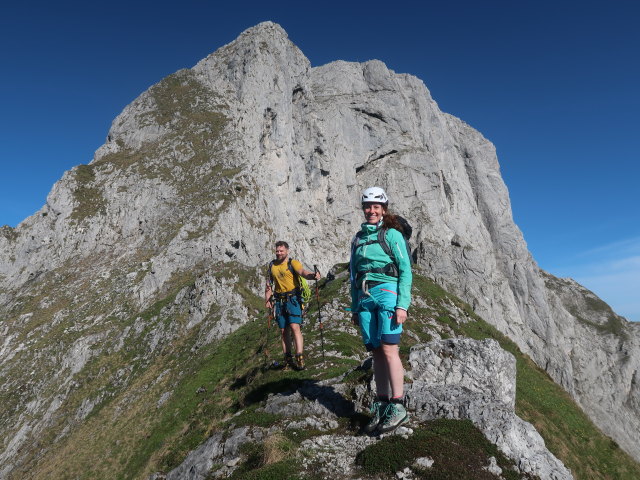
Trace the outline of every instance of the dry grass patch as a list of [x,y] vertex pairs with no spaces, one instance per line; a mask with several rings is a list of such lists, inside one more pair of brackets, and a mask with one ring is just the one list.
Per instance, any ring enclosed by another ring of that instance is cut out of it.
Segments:
[[289,441],[280,433],[269,436],[264,442],[264,448],[262,465],[268,465],[273,464],[281,461],[288,457],[291,451],[292,447]]

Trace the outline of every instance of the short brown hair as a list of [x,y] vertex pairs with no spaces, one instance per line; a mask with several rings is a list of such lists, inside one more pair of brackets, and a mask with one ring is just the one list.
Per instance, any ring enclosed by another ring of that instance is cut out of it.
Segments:
[[283,246],[287,249],[289,249],[289,246],[287,242],[283,241],[278,241],[275,243],[275,247],[279,247]]

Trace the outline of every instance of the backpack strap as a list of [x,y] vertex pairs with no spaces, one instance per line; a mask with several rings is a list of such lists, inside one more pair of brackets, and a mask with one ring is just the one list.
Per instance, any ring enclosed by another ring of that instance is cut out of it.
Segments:
[[[396,257],[392,249],[389,245],[386,239],[386,236],[388,229],[384,227],[381,227],[378,232],[378,241],[386,254],[391,258],[391,262],[383,267],[388,272],[380,272],[395,277],[399,276],[398,262]],[[388,273],[389,270],[393,273]]]
[[272,272],[272,268],[274,263],[272,259],[268,265],[267,270],[267,275],[269,280],[269,284],[273,293],[274,284],[274,280]]
[[290,257],[288,260],[288,268],[291,273],[292,273],[294,280],[294,285],[297,290],[300,291],[300,281],[298,272],[296,272],[292,266],[292,260]]
[[350,260],[349,265],[350,281],[352,285],[356,283],[356,274],[353,263],[356,249],[357,247],[357,242],[361,232],[357,232],[353,238],[351,244]]
[[290,257],[288,260],[288,268],[293,275],[295,288],[293,293],[298,299],[300,303],[302,311],[302,320],[304,323],[304,318],[306,314],[306,308],[303,296],[303,290],[302,283],[300,279],[300,275],[295,270],[292,265],[292,260]]
[[355,279],[357,281],[359,277],[367,273],[378,273],[393,277],[399,277],[399,271],[396,258],[386,239],[387,228],[381,227],[378,230],[376,239],[367,241],[362,243],[358,243],[358,240],[363,236],[361,231],[356,234],[352,243],[352,258],[357,248],[363,247],[369,245],[379,243],[386,255],[390,257],[390,262],[384,266],[379,268],[372,268],[366,271],[358,272]]
[[382,226],[378,231],[377,237],[377,241],[380,245],[384,251],[391,259],[396,264],[396,259],[391,248],[386,240],[386,234],[388,229]]

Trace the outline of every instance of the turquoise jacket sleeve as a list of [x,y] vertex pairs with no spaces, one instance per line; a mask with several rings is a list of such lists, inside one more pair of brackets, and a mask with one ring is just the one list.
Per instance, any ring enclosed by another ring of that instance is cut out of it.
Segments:
[[[398,278],[379,273],[367,273],[367,279],[374,281],[383,281],[398,283],[398,296],[396,307],[407,310],[411,300],[411,291],[412,279],[410,254],[407,252],[406,243],[402,234],[398,230],[389,229],[385,235],[386,242],[392,250],[395,258],[399,274]],[[352,253],[350,261],[352,311],[356,312],[359,293],[357,289],[361,286],[355,284],[358,270],[366,271],[368,267],[380,268],[387,264],[390,259],[379,244],[372,245],[368,247],[359,248],[354,253],[352,241]],[[363,232],[367,232],[363,242],[375,239],[377,235],[377,227],[363,225]]]
[[399,272],[398,285],[398,293],[397,308],[408,310],[411,300],[411,289],[412,283],[411,260],[410,255],[407,251],[406,243],[402,233],[394,229],[389,229],[386,234],[386,239],[396,259]]
[[351,310],[354,314],[357,310],[357,295],[355,283],[355,259],[353,255],[354,253],[353,249],[356,241],[357,241],[355,235],[351,243],[351,252],[349,265],[350,277],[350,286],[351,306]]

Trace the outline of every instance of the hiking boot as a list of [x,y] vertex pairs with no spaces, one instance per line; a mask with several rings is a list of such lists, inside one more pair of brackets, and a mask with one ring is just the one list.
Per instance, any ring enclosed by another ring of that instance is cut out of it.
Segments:
[[282,366],[282,370],[284,371],[288,371],[289,370],[293,367],[295,367],[292,354],[289,353],[285,354],[284,359]]
[[409,415],[404,406],[400,403],[392,403],[394,402],[388,404],[384,411],[382,420],[379,426],[378,431],[381,433],[389,432],[408,421]]
[[303,370],[307,367],[305,367],[304,355],[302,354],[296,354],[295,357],[295,364],[294,368],[297,370]]
[[383,417],[383,413],[388,405],[388,401],[377,400],[372,403],[370,410],[370,412],[372,415],[371,419],[363,429],[366,433],[370,433],[374,431],[379,425]]

